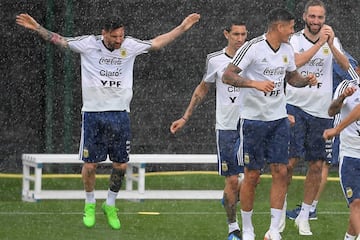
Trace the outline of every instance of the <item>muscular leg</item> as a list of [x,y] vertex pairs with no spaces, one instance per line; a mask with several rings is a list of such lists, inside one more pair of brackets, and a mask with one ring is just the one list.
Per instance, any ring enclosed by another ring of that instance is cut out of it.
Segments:
[[95,163],[84,163],[83,167],[82,168],[82,179],[85,191],[87,192],[91,192],[94,191],[96,179],[96,172],[97,164]]
[[228,221],[228,223],[232,223],[236,222],[236,206],[239,192],[238,177],[237,175],[231,175],[233,176],[228,176],[225,178],[224,199],[224,207],[227,215]]
[[282,209],[284,203],[285,195],[287,191],[287,166],[284,164],[272,164],[270,165],[272,176],[272,184],[270,194],[270,202],[271,208],[280,209]]
[[319,160],[315,161],[310,161],[309,164],[308,170],[305,181],[304,188],[304,203],[311,205],[317,193],[318,193],[321,180],[322,166],[323,162],[322,160]]
[[355,199],[350,205],[350,218],[349,223],[350,221],[351,226],[355,233],[354,235],[359,235],[360,233],[360,199]]
[[260,175],[260,171],[258,170],[249,170],[245,167],[245,177],[242,184],[241,189],[240,197],[241,209],[244,211],[250,211],[254,208],[253,207],[255,196],[255,191],[256,187],[259,182]]

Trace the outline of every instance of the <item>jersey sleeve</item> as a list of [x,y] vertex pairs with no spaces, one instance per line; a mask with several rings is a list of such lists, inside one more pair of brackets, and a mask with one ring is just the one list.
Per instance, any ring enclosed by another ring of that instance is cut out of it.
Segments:
[[131,48],[132,52],[136,55],[141,55],[139,54],[147,53],[150,48],[151,48],[152,44],[150,40],[142,40],[129,36],[127,36],[126,39],[127,40],[126,43],[127,44],[126,46]]
[[216,71],[215,66],[209,58],[209,54],[206,61],[205,69],[203,77],[203,80],[208,83],[214,83],[216,80]]
[[255,48],[251,46],[253,46],[250,42],[246,42],[242,47],[238,49],[234,57],[231,62],[233,64],[238,67],[242,70],[245,70],[250,64],[254,58],[256,54],[255,52]]
[[82,36],[76,37],[66,38],[67,41],[71,50],[75,52],[80,53],[87,52],[85,51],[90,48],[88,47],[93,44],[90,44],[97,39],[96,38],[94,35],[85,35],[87,36]]

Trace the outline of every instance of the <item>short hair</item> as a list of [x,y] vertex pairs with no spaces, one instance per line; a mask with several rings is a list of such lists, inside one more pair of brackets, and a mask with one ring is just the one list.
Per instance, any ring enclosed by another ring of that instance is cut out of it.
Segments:
[[103,26],[103,29],[108,32],[125,26],[125,24],[122,18],[120,17],[107,17],[109,18],[105,19]]
[[232,28],[232,26],[236,25],[237,26],[246,26],[246,25],[245,21],[242,20],[238,18],[232,17],[233,18],[229,18],[226,23],[224,30],[227,30],[225,31],[230,32]]
[[295,20],[295,17],[291,12],[284,8],[275,8],[269,12],[267,16],[268,26],[269,26],[276,22],[281,21],[288,22],[292,20]]
[[307,12],[309,8],[309,7],[316,6],[320,6],[324,8],[326,13],[326,8],[324,2],[320,0],[311,0],[309,1],[305,4],[304,11],[305,12]]

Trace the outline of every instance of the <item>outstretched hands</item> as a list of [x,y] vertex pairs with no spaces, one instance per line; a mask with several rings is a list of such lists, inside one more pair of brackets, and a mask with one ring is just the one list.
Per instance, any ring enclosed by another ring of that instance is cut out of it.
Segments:
[[31,30],[36,30],[39,26],[39,25],[34,18],[33,18],[29,15],[24,13],[16,16],[16,23],[19,25]]
[[196,13],[191,13],[193,14],[188,15],[183,21],[180,26],[185,30],[183,31],[186,31],[191,28],[194,24],[198,22],[200,18],[200,14]]

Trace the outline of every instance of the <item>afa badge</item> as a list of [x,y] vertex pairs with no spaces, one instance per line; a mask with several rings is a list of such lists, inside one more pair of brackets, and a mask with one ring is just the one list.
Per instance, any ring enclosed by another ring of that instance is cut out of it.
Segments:
[[84,149],[83,152],[83,156],[84,158],[88,158],[89,156],[89,154],[88,149]]
[[330,49],[326,46],[323,46],[322,49],[323,49],[323,53],[324,55],[328,55],[330,53]]
[[222,162],[221,165],[222,171],[224,172],[228,171],[228,166],[226,162]]
[[283,57],[283,61],[286,65],[288,63],[288,59],[287,55],[284,55]]
[[120,56],[123,58],[127,57],[127,53],[126,49],[122,48],[120,48]]
[[353,192],[351,188],[349,187],[347,187],[346,190],[346,194],[347,198],[351,198],[353,196]]
[[245,164],[249,164],[250,162],[250,158],[248,153],[245,153],[244,156],[244,162]]

